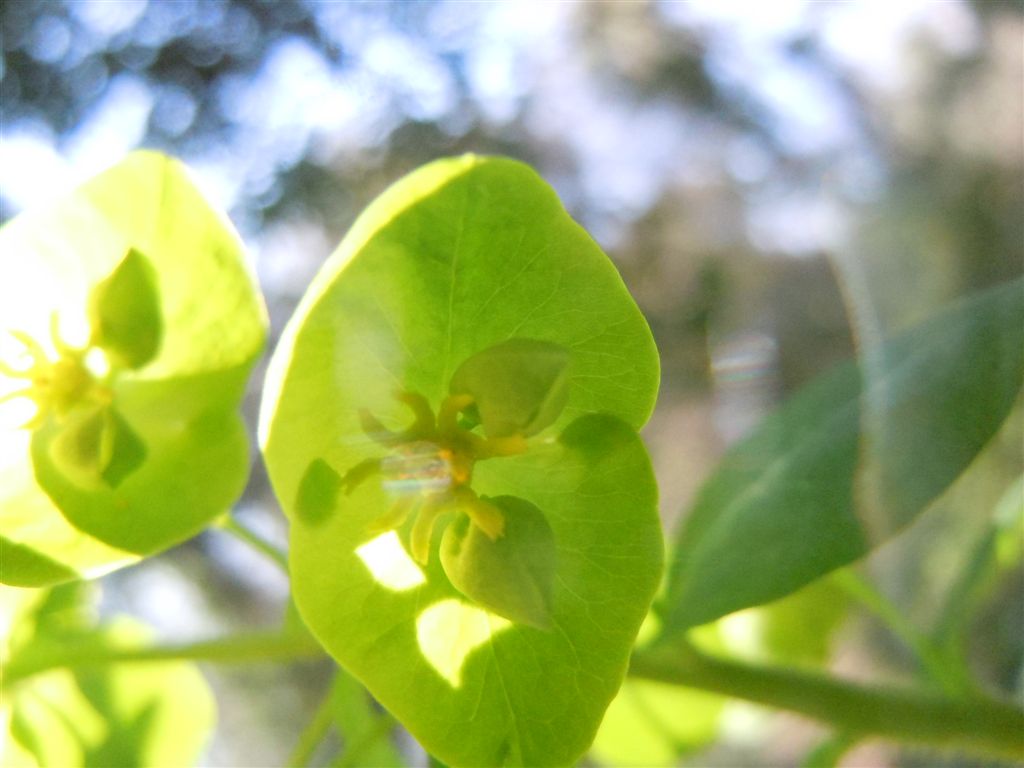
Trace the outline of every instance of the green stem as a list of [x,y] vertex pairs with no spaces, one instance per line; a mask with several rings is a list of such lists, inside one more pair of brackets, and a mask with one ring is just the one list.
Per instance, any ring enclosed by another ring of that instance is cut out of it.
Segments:
[[385,711],[377,719],[366,734],[359,741],[345,746],[341,758],[336,764],[336,768],[354,768],[359,765],[364,753],[381,739],[391,732],[395,724],[393,717]]
[[994,564],[998,539],[998,528],[994,523],[976,544],[967,562],[947,594],[946,600],[931,636],[933,641],[938,647],[947,648],[956,645],[963,634],[964,629],[974,614],[974,607],[980,603],[979,594],[995,571]]
[[885,626],[911,650],[920,666],[931,680],[941,686],[949,694],[966,693],[970,688],[965,682],[966,677],[948,666],[947,661],[924,633],[920,632],[889,599],[852,569],[842,569],[832,574],[832,581],[852,598],[882,621]]
[[227,514],[219,522],[219,527],[234,536],[265,556],[272,561],[287,575],[289,571],[287,554],[236,520],[232,515]]
[[632,658],[630,674],[643,678],[703,689],[798,713],[829,724],[852,737],[877,736],[905,742],[964,747],[1020,759],[1024,756],[1024,711],[1003,702],[980,697],[958,699],[932,692],[857,684],[810,672],[784,668],[751,666],[745,663],[711,657],[684,643],[678,646],[660,647],[638,652]]
[[846,734],[838,733],[827,738],[807,754],[801,764],[800,768],[836,768],[843,756],[857,744],[857,739]]
[[88,642],[49,644],[26,650],[3,668],[0,691],[5,691],[21,681],[54,669],[94,667],[131,662],[146,662],[180,660],[223,663],[277,662],[323,657],[325,652],[308,633],[291,631],[250,633],[197,642],[139,647],[92,644]]
[[333,722],[333,694],[334,684],[332,683],[310,720],[302,732],[287,762],[288,768],[302,768],[307,765],[317,748],[324,739]]

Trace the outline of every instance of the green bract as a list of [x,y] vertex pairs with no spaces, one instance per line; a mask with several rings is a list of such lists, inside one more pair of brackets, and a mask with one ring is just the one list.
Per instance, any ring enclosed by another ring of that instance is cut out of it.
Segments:
[[450,582],[461,593],[498,614],[514,621],[544,629],[551,629],[552,594],[557,566],[557,551],[551,527],[540,510],[515,496],[489,500],[500,508],[505,518],[505,531],[502,537],[493,542],[465,516],[454,522],[445,530],[440,549],[441,563]]
[[452,394],[468,394],[474,398],[473,406],[485,433],[491,437],[503,437],[518,433],[527,436],[535,434],[555,421],[561,413],[568,399],[569,351],[559,345],[527,339],[513,338],[482,351],[466,360],[454,373],[450,387]]
[[110,275],[92,290],[88,310],[92,337],[97,346],[105,350],[115,362],[132,369],[139,368],[152,360],[158,350],[162,332],[162,323],[156,273],[146,257],[131,247],[127,254]]
[[662,551],[654,478],[637,430],[650,415],[658,384],[657,356],[649,330],[611,263],[562,207],[552,190],[526,166],[510,160],[469,156],[430,164],[395,185],[369,207],[315,280],[288,326],[270,365],[261,415],[261,442],[274,489],[291,521],[291,563],[295,599],[310,628],[333,656],[403,722],[430,752],[451,765],[569,765],[587,748],[625,673],[629,652],[660,576]]
[[974,295],[867,353],[874,365],[862,386],[860,369],[850,362],[822,376],[764,421],[751,436],[731,450],[702,490],[679,538],[663,610],[665,632],[674,632],[790,593],[823,575],[862,556],[912,521],[965,470],[1007,417],[1024,381],[1024,280],[1019,279]]
[[0,528],[0,582],[36,586],[100,572],[170,546],[196,533],[237,498],[248,474],[247,441],[238,408],[249,372],[264,343],[266,322],[262,303],[244,261],[241,245],[229,223],[207,205],[177,162],[152,153],[136,153],[50,208],[21,215],[0,231]]

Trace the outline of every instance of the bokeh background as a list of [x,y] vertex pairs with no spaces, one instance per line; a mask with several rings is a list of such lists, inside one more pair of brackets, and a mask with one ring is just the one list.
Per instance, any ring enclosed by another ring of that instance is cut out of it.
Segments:
[[[185,160],[212,201],[227,211],[243,236],[270,310],[273,343],[309,281],[364,206],[388,184],[431,158],[467,152],[506,154],[532,163],[615,262],[651,325],[664,361],[659,407],[645,434],[658,471],[666,529],[672,530],[721,453],[777,403],[832,363],[855,354],[864,315],[885,332],[904,327],[954,297],[1024,272],[1024,4],[997,0],[585,2],[258,2],[251,0],[6,0],[0,7],[0,220],[59,195],[137,146],[159,148]],[[216,530],[151,561],[103,579],[103,612],[139,615],[168,639],[183,640],[276,623],[288,599],[285,578],[237,541]],[[875,583],[912,621],[931,622],[946,589],[1021,467],[1019,414],[974,469],[918,524],[866,564]],[[220,725],[205,765],[281,765],[327,683],[323,665],[208,667],[220,703]],[[797,719],[732,702],[713,722],[713,745],[695,735],[687,765],[798,765],[826,732]],[[1020,696],[1024,650],[1024,576],[1018,565],[991,582],[972,620],[971,663],[985,686]],[[845,675],[874,680],[910,679],[912,664],[898,642],[871,618],[851,610],[826,637],[828,665]],[[253,478],[238,511],[245,522],[284,546],[286,529],[255,453]],[[846,765],[936,765],[937,756],[867,744],[848,755]],[[756,616],[738,615],[722,625],[734,653],[758,655]],[[262,372],[258,370],[246,408],[255,421]],[[701,721],[698,701],[677,716]]]

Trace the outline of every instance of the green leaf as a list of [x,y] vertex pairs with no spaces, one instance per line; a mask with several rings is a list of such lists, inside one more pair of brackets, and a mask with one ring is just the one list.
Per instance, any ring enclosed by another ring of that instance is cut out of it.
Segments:
[[[863,389],[856,365],[846,364],[820,378],[765,420],[751,436],[731,450],[703,489],[678,540],[666,598],[662,607],[666,632],[673,632],[788,594],[831,570],[856,560],[908,524],[958,477],[1002,424],[1018,395],[1024,378],[1024,281],[1017,280],[971,297],[868,353],[876,363]],[[863,403],[882,408],[886,434],[864,433]],[[863,451],[869,450],[871,474],[858,474]]]
[[89,301],[89,316],[93,342],[108,353],[116,364],[129,368],[140,368],[154,358],[159,346],[162,333],[162,323],[154,270],[144,255],[134,248],[130,248],[113,273],[94,288]]
[[[11,330],[39,345],[47,365],[56,361],[76,377],[61,391],[60,410],[45,414],[33,432],[0,428],[0,523],[6,543],[20,557],[0,562],[0,582],[15,584],[49,584],[73,575],[94,576],[193,536],[232,504],[244,486],[250,462],[239,408],[248,374],[264,344],[266,315],[244,259],[240,243],[224,217],[209,207],[178,162],[152,153],[136,153],[51,207],[19,216],[0,230],[0,358]],[[0,367],[0,397],[26,383],[10,373],[26,366],[7,354],[8,365]],[[107,373],[73,347],[91,344],[105,352],[112,369]],[[13,396],[0,410],[21,407],[25,401]]]
[[[625,672],[629,651],[658,581],[662,555],[653,476],[637,430],[647,419],[656,395],[659,365],[649,330],[609,260],[566,213],[552,191],[528,168],[511,160],[465,157],[430,164],[393,186],[361,216],[304,297],[271,361],[261,412],[261,442],[273,487],[291,521],[291,565],[296,602],[308,626],[331,654],[413,733],[428,751],[450,765],[569,765],[586,749]],[[456,506],[432,508],[456,479],[442,451],[404,435],[410,421],[427,425],[453,391],[453,378],[464,363],[480,401],[503,397],[501,387],[525,386],[527,394],[511,419],[522,432],[538,430],[518,456],[510,450],[474,464],[468,487],[483,499],[513,497],[541,512],[553,534],[555,571],[551,583],[549,632],[488,612],[451,584],[437,552],[445,526],[465,525]],[[411,522],[396,532],[380,522],[400,522],[404,506],[414,516],[439,515],[423,566],[411,558],[406,540]],[[505,363],[488,356],[510,339],[531,340]],[[566,350],[568,366],[544,350]]]
[[484,430],[489,437],[503,437],[515,434],[533,435],[555,422],[568,400],[568,369],[570,357],[567,349],[555,344],[528,339],[514,338],[479,352],[461,364],[452,377],[450,388],[452,394],[468,394],[472,396]]
[[523,500],[512,496],[487,499],[505,514],[505,531],[502,537],[494,542],[464,515],[447,528],[442,539],[440,557],[445,573],[453,586],[481,606],[502,617],[544,630],[552,628],[551,599],[557,567],[557,551],[551,527],[540,510]]

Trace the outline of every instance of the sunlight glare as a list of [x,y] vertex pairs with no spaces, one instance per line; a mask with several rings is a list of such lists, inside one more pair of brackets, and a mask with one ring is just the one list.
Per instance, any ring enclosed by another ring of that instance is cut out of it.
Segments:
[[445,680],[456,689],[462,685],[462,671],[467,659],[472,652],[512,625],[508,620],[453,598],[448,598],[425,609],[417,619],[417,639],[424,657]]
[[405,591],[424,584],[426,580],[424,573],[408,554],[402,545],[396,532],[392,530],[384,533],[356,548],[355,552],[367,567],[373,577],[382,585],[394,591]]

